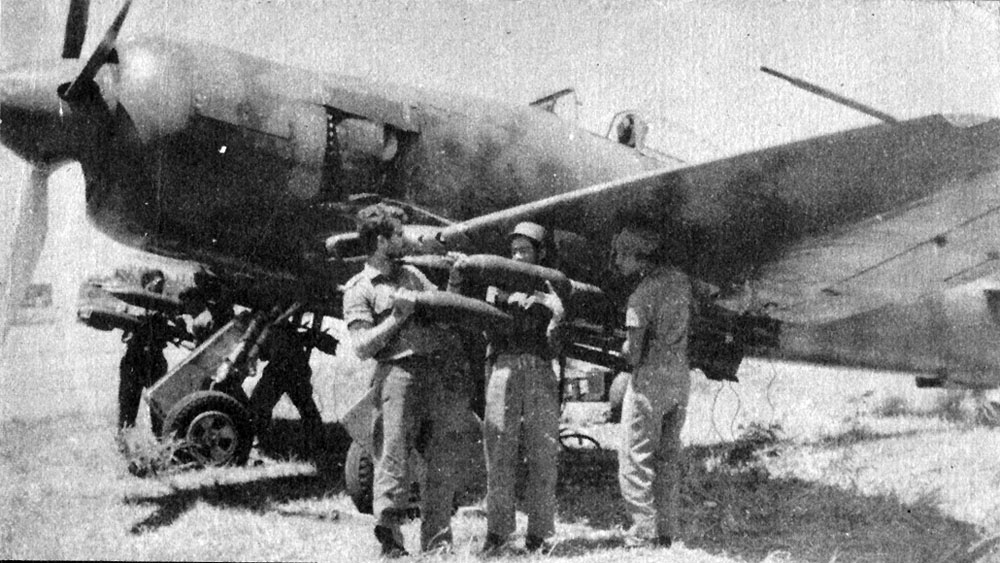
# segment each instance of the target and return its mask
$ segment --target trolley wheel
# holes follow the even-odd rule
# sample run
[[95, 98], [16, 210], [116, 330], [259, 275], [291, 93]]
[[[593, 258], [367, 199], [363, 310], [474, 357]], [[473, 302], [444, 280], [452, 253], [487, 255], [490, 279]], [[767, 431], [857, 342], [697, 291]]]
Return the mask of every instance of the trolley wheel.
[[345, 489], [359, 512], [369, 514], [373, 513], [373, 498], [374, 464], [372, 456], [356, 442], [352, 442], [347, 453], [344, 466]]
[[166, 432], [182, 442], [175, 456], [179, 461], [196, 463], [202, 466], [242, 465], [248, 460], [254, 436], [250, 415], [246, 407], [232, 396], [216, 391], [199, 391], [183, 397], [169, 412], [164, 425]]
[[583, 449], [589, 449], [598, 450], [602, 449], [598, 440], [588, 435], [571, 431], [562, 431], [559, 436], [560, 443], [563, 448], [576, 450]]

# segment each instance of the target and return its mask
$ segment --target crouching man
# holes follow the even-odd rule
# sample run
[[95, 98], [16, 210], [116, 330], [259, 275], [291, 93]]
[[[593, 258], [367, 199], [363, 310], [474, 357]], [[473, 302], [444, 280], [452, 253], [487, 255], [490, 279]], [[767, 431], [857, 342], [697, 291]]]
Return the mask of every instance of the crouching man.
[[343, 314], [357, 354], [361, 359], [374, 358], [378, 362], [372, 385], [377, 388], [382, 418], [381, 439], [376, 435], [373, 454], [375, 463], [373, 511], [377, 519], [375, 534], [384, 556], [395, 557], [407, 555], [399, 526], [405, 518], [409, 495], [407, 456], [413, 446], [423, 454], [427, 468], [421, 503], [421, 547], [424, 551], [448, 546], [451, 542], [450, 518], [463, 449], [463, 415], [467, 411], [470, 394], [459, 335], [448, 328], [425, 322], [414, 316], [414, 291], [437, 289], [418, 269], [399, 263], [406, 252], [403, 235], [405, 213], [399, 207], [378, 204], [361, 209], [357, 217], [358, 232], [369, 256], [363, 271], [347, 282], [344, 293]]

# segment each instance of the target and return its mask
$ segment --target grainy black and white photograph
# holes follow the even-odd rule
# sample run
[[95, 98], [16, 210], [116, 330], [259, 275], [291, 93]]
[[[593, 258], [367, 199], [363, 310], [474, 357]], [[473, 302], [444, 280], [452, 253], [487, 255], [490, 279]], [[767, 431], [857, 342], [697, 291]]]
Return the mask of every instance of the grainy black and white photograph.
[[0, 559], [56, 560], [803, 563], [1000, 563], [1000, 4], [971, 1], [374, 0], [0, 0]]

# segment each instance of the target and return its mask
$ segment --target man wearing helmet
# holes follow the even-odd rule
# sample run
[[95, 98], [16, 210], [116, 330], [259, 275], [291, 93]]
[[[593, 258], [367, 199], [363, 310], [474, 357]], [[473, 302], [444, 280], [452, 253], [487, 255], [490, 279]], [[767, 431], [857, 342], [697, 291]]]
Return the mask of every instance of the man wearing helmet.
[[[494, 287], [489, 288], [486, 299], [512, 315], [514, 327], [510, 333], [491, 336], [488, 354], [489, 364], [484, 422], [484, 437], [487, 468], [487, 535], [483, 551], [494, 552], [500, 550], [515, 527], [515, 476], [521, 452], [527, 467], [523, 496], [528, 523], [525, 545], [529, 551], [537, 551], [554, 531], [559, 423], [559, 378], [552, 364], [562, 351], [559, 330], [564, 314], [563, 302], [547, 281], [545, 291], [508, 294]], [[508, 237], [512, 260], [541, 266], [547, 257], [547, 232], [542, 226], [527, 222], [518, 224]]]
[[661, 239], [655, 231], [638, 228], [625, 228], [614, 240], [615, 264], [625, 276], [638, 276], [640, 281], [628, 301], [626, 316], [627, 339], [622, 351], [634, 370], [623, 400], [621, 424], [623, 437], [619, 453], [619, 485], [633, 524], [626, 534], [626, 543], [631, 546], [654, 545], [669, 547], [678, 529], [679, 490], [681, 445], [680, 434], [685, 418], [690, 386], [687, 350], [691, 300], [691, 283], [683, 272], [667, 264]]

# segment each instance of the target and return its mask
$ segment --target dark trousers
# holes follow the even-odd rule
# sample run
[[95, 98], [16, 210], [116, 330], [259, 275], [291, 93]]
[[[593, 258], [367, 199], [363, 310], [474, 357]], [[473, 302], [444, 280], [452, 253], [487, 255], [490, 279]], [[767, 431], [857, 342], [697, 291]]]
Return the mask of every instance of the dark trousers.
[[264, 368], [261, 377], [253, 391], [251, 401], [251, 408], [254, 416], [256, 432], [260, 435], [267, 430], [270, 423], [273, 409], [283, 394], [287, 394], [299, 413], [311, 446], [322, 435], [322, 416], [313, 398], [313, 386], [311, 382], [312, 369], [306, 364], [302, 365], [290, 364], [278, 364], [271, 362]]
[[515, 530], [516, 472], [522, 456], [527, 466], [527, 475], [523, 484], [522, 507], [528, 518], [527, 534], [541, 539], [553, 535], [556, 500], [557, 468], [559, 448], [559, 382], [550, 362], [532, 354], [500, 354], [494, 364], [487, 386], [485, 414], [483, 425], [488, 488], [486, 499], [488, 532], [505, 537]]
[[[135, 423], [143, 389], [151, 386], [167, 372], [167, 363], [162, 351], [130, 350], [125, 355], [120, 362], [120, 372], [118, 396], [118, 428], [133, 427]], [[163, 422], [153, 417], [153, 432], [159, 434]]]

